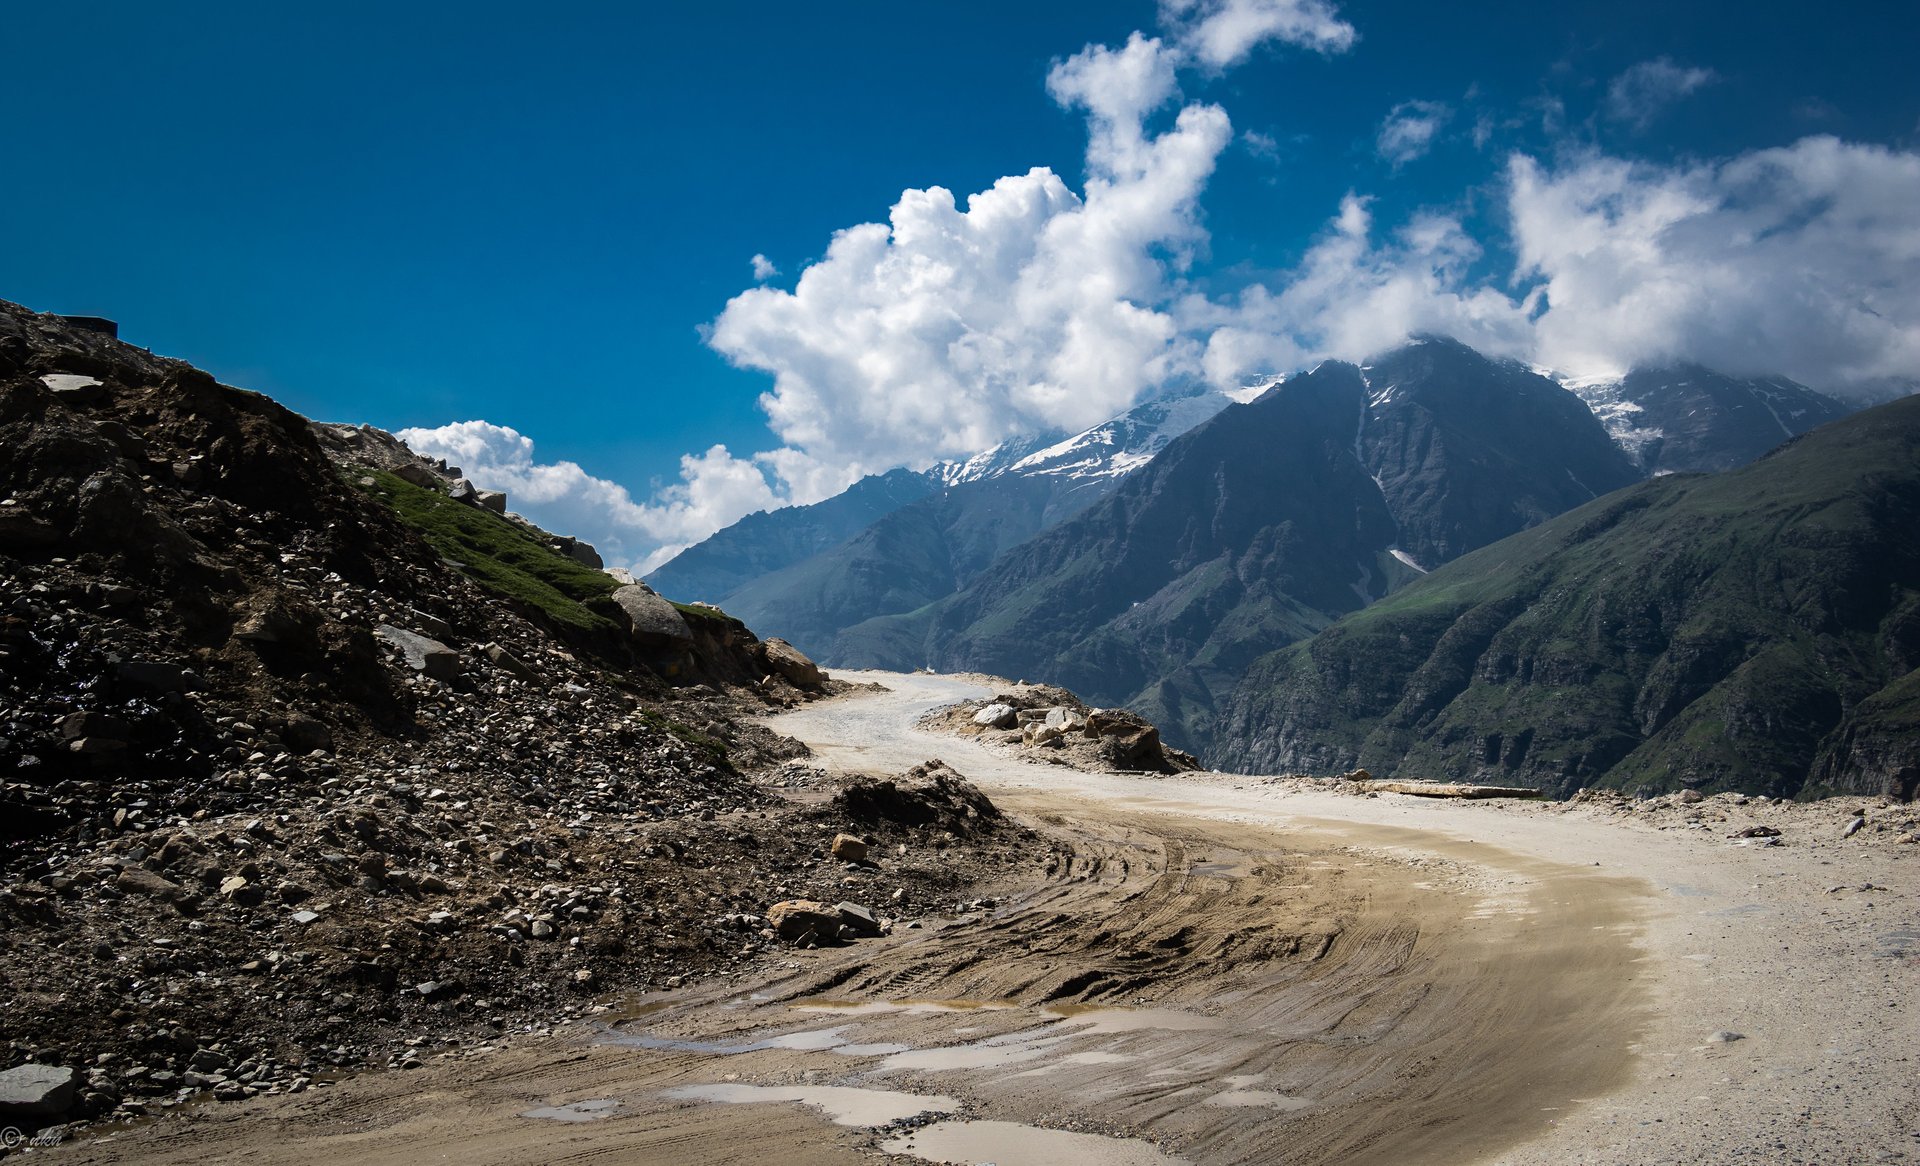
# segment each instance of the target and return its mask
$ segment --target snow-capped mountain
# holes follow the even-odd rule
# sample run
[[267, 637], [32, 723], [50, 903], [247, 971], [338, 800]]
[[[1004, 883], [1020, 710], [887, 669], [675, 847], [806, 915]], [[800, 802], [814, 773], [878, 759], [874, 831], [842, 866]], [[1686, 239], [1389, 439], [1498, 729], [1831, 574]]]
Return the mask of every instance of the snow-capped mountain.
[[1736, 377], [1685, 364], [1672, 367], [1637, 369], [1622, 378], [1555, 378], [1586, 403], [1617, 443], [1648, 474], [1728, 470], [1748, 463], [1781, 443], [1853, 411], [1852, 405], [1782, 377]]
[[1055, 433], [1011, 439], [963, 461], [941, 463], [927, 472], [946, 487], [1009, 475], [1029, 477], [1052, 476], [1079, 482], [1120, 477], [1145, 464], [1172, 439], [1198, 426], [1234, 402], [1227, 394], [1207, 389], [1194, 389], [1149, 400], [1119, 416], [1068, 437]]

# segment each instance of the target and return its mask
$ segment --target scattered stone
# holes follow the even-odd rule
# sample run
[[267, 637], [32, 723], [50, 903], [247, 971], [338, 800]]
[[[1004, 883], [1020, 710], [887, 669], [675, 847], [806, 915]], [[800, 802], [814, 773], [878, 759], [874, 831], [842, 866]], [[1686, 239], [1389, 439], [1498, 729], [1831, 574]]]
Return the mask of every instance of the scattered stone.
[[1726, 1030], [1713, 1032], [1707, 1039], [1709, 1043], [1728, 1044], [1745, 1039], [1744, 1034]]
[[75, 1069], [67, 1066], [56, 1066], [30, 1062], [0, 1073], [0, 1119], [30, 1119], [60, 1116], [72, 1107], [76, 1095], [78, 1075]]
[[439, 680], [450, 681], [458, 678], [462, 671], [459, 653], [439, 641], [386, 624], [381, 624], [374, 629], [376, 636], [400, 649], [412, 669]]
[[829, 850], [832, 856], [843, 861], [858, 862], [865, 860], [869, 849], [867, 842], [857, 837], [846, 834], [836, 834], [830, 844]]

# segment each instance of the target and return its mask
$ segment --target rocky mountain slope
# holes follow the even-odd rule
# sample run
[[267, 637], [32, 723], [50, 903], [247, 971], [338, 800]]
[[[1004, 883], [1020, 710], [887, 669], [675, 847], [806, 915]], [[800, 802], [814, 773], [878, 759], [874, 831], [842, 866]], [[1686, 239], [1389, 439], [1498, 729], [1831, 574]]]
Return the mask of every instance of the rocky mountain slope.
[[[810, 654], [832, 661], [840, 631], [875, 616], [909, 612], [951, 594], [972, 580], [1000, 554], [1095, 502], [1177, 436], [1219, 412], [1229, 401], [1216, 393], [1195, 391], [1149, 401], [1110, 421], [1072, 436], [1042, 435], [1014, 439], [962, 462], [944, 463], [918, 477], [925, 489], [893, 481], [914, 477], [905, 471], [866, 481], [828, 502], [755, 515], [690, 549], [647, 577], [662, 590], [691, 597], [708, 597], [754, 625], [773, 628]], [[857, 508], [845, 501], [856, 496], [871, 511], [881, 482], [891, 482], [884, 496], [901, 502], [855, 531], [837, 523]], [[836, 544], [793, 555], [800, 542], [791, 532], [821, 533], [846, 530]], [[721, 558], [731, 566], [725, 572], [710, 569]]]
[[1586, 408], [1556, 385], [1514, 363], [1493, 362], [1451, 341], [1427, 341], [1387, 354], [1365, 367], [1331, 361], [1219, 416], [1175, 441], [1100, 503], [1009, 552], [955, 596], [906, 616], [868, 621], [844, 632], [831, 657], [849, 666], [934, 667], [1040, 678], [1072, 688], [1098, 703], [1130, 705], [1168, 728], [1177, 744], [1205, 746], [1217, 699], [1231, 690], [1250, 661], [1378, 598], [1424, 569], [1632, 481], [1636, 472]]
[[1227, 705], [1211, 761], [1240, 770], [1334, 772], [1362, 765], [1376, 775], [1491, 780], [1565, 794], [1582, 787], [1734, 789], [1777, 795], [1856, 791], [1910, 798], [1920, 786], [1920, 466], [1920, 399], [1910, 398], [1832, 423], [1739, 470], [1716, 475], [1662, 477], [1607, 497], [1476, 552], [1254, 666]]
[[647, 581], [662, 593], [708, 600], [722, 606], [740, 587], [839, 545], [886, 516], [933, 493], [939, 486], [928, 474], [901, 469], [865, 478], [835, 497], [810, 505], [752, 513], [686, 550], [647, 575]]
[[1721, 471], [1747, 464], [1782, 443], [1851, 412], [1855, 406], [1782, 377], [1739, 378], [1694, 365], [1636, 369], [1621, 380], [1570, 382], [1568, 387], [1592, 408], [1614, 437], [1646, 474]]
[[[856, 899], [882, 871], [903, 910], [1003, 861], [994, 846], [939, 854], [966, 826], [906, 830], [823, 798], [797, 808], [748, 776], [805, 752], [748, 717], [817, 696], [832, 685], [806, 658], [716, 609], [676, 604], [588, 565], [592, 552], [502, 514], [445, 467], [408, 460], [381, 435], [318, 428], [268, 399], [57, 318], [0, 302], [0, 922], [0, 973], [10, 1041], [3, 1067], [34, 1063], [58, 1103], [25, 1123], [168, 1108], [205, 1089], [228, 1099], [305, 1087], [324, 1071], [407, 1062], [582, 1008], [604, 990], [669, 983], [748, 959], [774, 941], [762, 915], [780, 891]], [[840, 829], [889, 839], [886, 862], [849, 873], [826, 845]]]

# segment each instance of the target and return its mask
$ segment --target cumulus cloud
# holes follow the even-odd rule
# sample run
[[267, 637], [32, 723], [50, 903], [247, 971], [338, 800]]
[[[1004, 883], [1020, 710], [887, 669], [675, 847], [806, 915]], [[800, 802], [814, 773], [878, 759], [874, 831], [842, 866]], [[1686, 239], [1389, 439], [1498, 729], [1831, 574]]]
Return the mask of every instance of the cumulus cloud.
[[1816, 136], [1712, 163], [1661, 168], [1596, 154], [1552, 172], [1531, 158], [1517, 157], [1509, 165], [1509, 203], [1520, 276], [1542, 280], [1543, 308], [1534, 326], [1540, 358], [1557, 366], [1605, 371], [1643, 362], [1686, 358], [1735, 372], [1778, 372], [1817, 386], [1838, 388], [1879, 378], [1913, 377], [1920, 368], [1920, 154]]
[[778, 504], [761, 469], [749, 460], [734, 458], [722, 444], [680, 459], [680, 480], [658, 491], [648, 503], [637, 503], [623, 485], [594, 476], [572, 461], [541, 462], [532, 439], [511, 428], [475, 419], [432, 428], [402, 429], [397, 435], [418, 453], [457, 465], [481, 488], [506, 492], [512, 508], [546, 529], [579, 537], [594, 544], [609, 564], [649, 570], [688, 545], [745, 514]]
[[755, 282], [763, 282], [780, 274], [778, 267], [767, 258], [764, 254], [756, 253], [751, 258], [750, 262]]
[[1242, 62], [1259, 44], [1274, 40], [1328, 54], [1348, 51], [1359, 38], [1354, 26], [1338, 17], [1335, 5], [1319, 0], [1161, 0], [1161, 23], [1174, 34], [1181, 48], [1206, 67], [1219, 71]]
[[1452, 109], [1444, 103], [1416, 100], [1403, 102], [1393, 107], [1384, 120], [1377, 134], [1376, 147], [1379, 156], [1397, 168], [1423, 156], [1429, 151], [1440, 133], [1452, 116]]
[[1665, 56], [1634, 65], [1615, 78], [1609, 86], [1604, 106], [1607, 117], [1643, 130], [1668, 106], [1714, 80], [1716, 75], [1708, 68], [1680, 66]]
[[1381, 240], [1376, 238], [1368, 199], [1349, 192], [1332, 222], [1294, 270], [1274, 287], [1256, 283], [1227, 304], [1191, 296], [1183, 305], [1183, 323], [1207, 337], [1203, 366], [1208, 379], [1221, 386], [1240, 383], [1258, 374], [1297, 369], [1329, 357], [1359, 359], [1421, 333], [1445, 333], [1490, 353], [1525, 356], [1531, 347], [1528, 305], [1490, 287], [1473, 285], [1466, 276], [1483, 251], [1454, 215], [1426, 212]]
[[1516, 265], [1503, 281], [1484, 276], [1482, 249], [1454, 214], [1428, 210], [1384, 234], [1375, 227], [1368, 200], [1353, 193], [1298, 266], [1269, 284], [1254, 285], [1227, 302], [1187, 295], [1177, 311], [1183, 333], [1205, 337], [1203, 368], [1209, 379], [1226, 386], [1255, 373], [1290, 370], [1327, 357], [1359, 358], [1419, 333], [1447, 333], [1486, 351], [1519, 357], [1579, 375], [1616, 375], [1638, 364], [1692, 360], [1733, 373], [1777, 373], [1833, 391], [1913, 380], [1920, 371], [1920, 155], [1822, 136], [1711, 163], [1658, 166], [1591, 152], [1555, 167], [1523, 154], [1508, 159], [1503, 199]]
[[1138, 32], [1122, 47], [1092, 46], [1053, 66], [1047, 90], [1061, 106], [1085, 111], [1089, 129], [1086, 190], [1078, 194], [1049, 168], [1004, 178], [960, 204], [941, 187], [903, 192], [885, 224], [863, 224], [837, 232], [824, 257], [804, 270], [793, 290], [755, 288], [732, 299], [710, 329], [709, 344], [738, 366], [772, 373], [774, 384], [761, 403], [783, 447], [766, 459], [796, 502], [836, 492], [861, 474], [975, 452], [1018, 432], [1093, 424], [1121, 410], [1191, 360], [1195, 351], [1163, 309], [1171, 278], [1205, 241], [1196, 203], [1232, 133], [1226, 114], [1214, 105], [1188, 104], [1157, 134], [1145, 122], [1175, 95], [1179, 50]]

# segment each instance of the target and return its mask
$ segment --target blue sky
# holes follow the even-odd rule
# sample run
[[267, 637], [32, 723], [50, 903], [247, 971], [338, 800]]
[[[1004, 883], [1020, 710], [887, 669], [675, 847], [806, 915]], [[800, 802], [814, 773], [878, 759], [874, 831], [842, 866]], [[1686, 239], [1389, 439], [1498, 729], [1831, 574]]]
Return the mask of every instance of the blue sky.
[[[1759, 362], [1829, 388], [1916, 375], [1920, 98], [1908, 61], [1920, 24], [1911, 3], [1478, 5], [1260, 0], [952, 6], [636, 5], [36, 5], [9, 12], [0, 295], [39, 309], [114, 315], [127, 337], [322, 418], [422, 430], [515, 493], [517, 507], [643, 560], [762, 505], [822, 496], [854, 474], [960, 454], [1014, 431], [1088, 423], [1176, 379], [1234, 380], [1432, 329], [1578, 373], [1676, 357]], [[1003, 180], [1002, 214], [966, 216], [966, 198]], [[834, 232], [887, 219], [899, 203], [893, 236], [854, 233], [831, 261]], [[901, 198], [936, 186], [953, 193], [957, 208]], [[728, 302], [756, 285], [754, 255], [778, 269], [761, 292]]]

